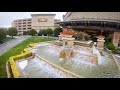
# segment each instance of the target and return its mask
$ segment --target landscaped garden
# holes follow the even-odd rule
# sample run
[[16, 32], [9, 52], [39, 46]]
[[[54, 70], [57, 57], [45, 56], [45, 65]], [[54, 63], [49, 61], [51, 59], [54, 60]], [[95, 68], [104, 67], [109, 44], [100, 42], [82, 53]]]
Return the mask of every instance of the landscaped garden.
[[8, 61], [9, 57], [14, 56], [19, 54], [24, 50], [22, 49], [27, 48], [25, 47], [31, 43], [35, 43], [49, 41], [53, 40], [54, 39], [47, 38], [33, 37], [27, 39], [26, 40], [12, 48], [1, 56], [0, 57], [0, 78], [5, 78], [6, 76], [6, 72], [5, 68], [6, 70], [5, 65], [7, 61]]
[[[73, 31], [62, 31], [59, 27], [58, 29], [54, 30], [54, 32], [50, 29], [42, 30], [38, 33], [33, 29], [28, 32], [24, 32], [24, 34], [27, 33], [32, 36], [21, 43], [12, 48], [1, 56], [0, 57], [0, 78], [6, 78], [4, 77], [15, 78], [25, 78], [23, 77], [32, 78], [56, 78], [54, 77], [60, 78], [79, 77], [96, 78], [103, 77], [107, 78], [114, 77], [119, 71], [115, 61], [111, 54], [110, 50], [114, 53], [119, 53], [119, 49], [116, 49], [112, 42], [110, 42], [106, 41], [105, 44], [108, 51], [104, 50], [103, 51], [103, 55], [100, 54], [100, 53], [94, 45], [93, 42], [88, 34], [84, 32], [77, 32], [77, 33]], [[53, 42], [46, 42], [47, 41], [51, 41], [54, 39], [49, 38], [49, 35], [59, 36], [59, 40], [57, 40]], [[7, 41], [6, 35], [1, 37], [5, 37], [1, 40], [3, 41]], [[12, 37], [17, 34], [11, 34], [8, 32]], [[48, 36], [47, 38], [39, 37], [40, 36]], [[44, 42], [46, 43], [38, 43], [40, 42]], [[12, 28], [13, 31], [15, 29], [13, 28]], [[6, 76], [6, 72], [7, 70], [7, 74]], [[36, 35], [38, 34], [39, 36]], [[58, 31], [59, 28], [59, 32]]]
[[[11, 57], [4, 60], [6, 60], [3, 65], [5, 65], [5, 62], [9, 60], [8, 64], [5, 66], [8, 66], [7, 71], [8, 73], [9, 66], [11, 74], [7, 73], [8, 76], [9, 77], [11, 78], [11, 76], [14, 78], [59, 78], [64, 78], [75, 77], [79, 78], [83, 77], [88, 78], [108, 78], [115, 77], [119, 71], [115, 61], [114, 62], [114, 58], [111, 56], [110, 52], [103, 50], [103, 55], [100, 54], [100, 53], [94, 45], [92, 43], [92, 47], [87, 47], [91, 44], [87, 42], [89, 42], [91, 41], [86, 33], [80, 33], [79, 37], [76, 38], [81, 40], [81, 42], [77, 41], [79, 42], [73, 41], [76, 39], [75, 38], [71, 36], [74, 35], [74, 32], [67, 31], [63, 32], [65, 31], [61, 32], [59, 36], [59, 40], [57, 40], [53, 42], [38, 43], [39, 40], [33, 40], [34, 37], [29, 40], [28, 39], [24, 41], [23, 42], [21, 46], [21, 44], [16, 46], [14, 50], [17, 50], [17, 52], [11, 55], [8, 56]], [[39, 39], [46, 39], [44, 38], [40, 38], [39, 36]], [[23, 52], [21, 55], [20, 52], [23, 51]], [[47, 41], [45, 40], [40, 40], [43, 41]]]

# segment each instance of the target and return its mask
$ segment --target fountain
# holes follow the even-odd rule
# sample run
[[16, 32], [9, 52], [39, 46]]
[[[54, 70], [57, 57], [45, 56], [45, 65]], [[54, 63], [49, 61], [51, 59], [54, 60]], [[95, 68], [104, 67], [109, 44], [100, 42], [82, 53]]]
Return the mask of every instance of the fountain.
[[[74, 77], [71, 73], [75, 73], [73, 75], [76, 74], [75, 76], [79, 77], [81, 76], [89, 78], [106, 77], [111, 77], [115, 76], [112, 74], [118, 73], [118, 68], [114, 60], [109, 52], [103, 51], [105, 55], [103, 56], [100, 55], [99, 49], [97, 49], [93, 44], [93, 48], [89, 47], [77, 45], [74, 45], [74, 42], [75, 38], [73, 38], [69, 30], [69, 34], [68, 35], [66, 30], [65, 33], [63, 31], [60, 36], [60, 41], [56, 43], [56, 41], [52, 42], [49, 42], [34, 44], [38, 47], [35, 49], [31, 49], [30, 48], [31, 52], [35, 53], [35, 57], [30, 59], [25, 59], [22, 61], [27, 60], [27, 61], [23, 62], [26, 64], [19, 63], [19, 65], [24, 65], [20, 67], [22, 68], [21, 69], [25, 74], [26, 77], [41, 77], [45, 78], [50, 77], [63, 77], [61, 78], [68, 77]], [[66, 70], [70, 72], [70, 73], [66, 73], [65, 69]], [[59, 68], [59, 69], [57, 68], [58, 66]], [[107, 54], [107, 58], [106, 56]]]

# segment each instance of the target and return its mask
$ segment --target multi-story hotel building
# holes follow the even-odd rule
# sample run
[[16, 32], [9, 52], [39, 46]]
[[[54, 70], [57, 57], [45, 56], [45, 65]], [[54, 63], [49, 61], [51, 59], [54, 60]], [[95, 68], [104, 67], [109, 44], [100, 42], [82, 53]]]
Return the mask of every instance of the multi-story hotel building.
[[26, 18], [28, 19], [22, 19], [14, 20], [12, 23], [12, 27], [14, 27], [18, 30], [18, 34], [23, 34], [23, 31], [26, 31], [31, 29], [32, 28], [31, 25], [31, 18]]
[[57, 27], [55, 23], [53, 23], [57, 21], [56, 20], [55, 18], [54, 20], [55, 14], [31, 14], [32, 18], [25, 19], [21, 19], [15, 20], [12, 22], [12, 27], [13, 27], [17, 28], [18, 32], [18, 34], [23, 34], [24, 31], [27, 31], [31, 29], [34, 29], [38, 32], [43, 29], [51, 28], [53, 31], [55, 27]]
[[66, 28], [70, 30], [81, 31], [83, 31], [93, 36], [97, 36], [102, 34], [104, 36], [107, 38], [111, 38], [113, 42], [113, 43], [116, 47], [120, 46], [120, 12], [68, 12], [64, 15], [63, 16], [63, 21], [59, 22], [60, 26], [62, 26], [63, 29]]

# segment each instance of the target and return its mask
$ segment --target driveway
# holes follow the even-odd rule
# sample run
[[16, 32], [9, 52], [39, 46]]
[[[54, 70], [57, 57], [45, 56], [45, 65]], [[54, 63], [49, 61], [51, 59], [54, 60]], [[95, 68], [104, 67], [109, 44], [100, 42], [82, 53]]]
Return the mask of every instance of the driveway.
[[31, 36], [14, 36], [15, 39], [14, 39], [2, 44], [0, 44], [0, 56], [4, 54], [6, 52], [11, 48], [15, 46], [20, 43], [26, 39], [30, 37]]

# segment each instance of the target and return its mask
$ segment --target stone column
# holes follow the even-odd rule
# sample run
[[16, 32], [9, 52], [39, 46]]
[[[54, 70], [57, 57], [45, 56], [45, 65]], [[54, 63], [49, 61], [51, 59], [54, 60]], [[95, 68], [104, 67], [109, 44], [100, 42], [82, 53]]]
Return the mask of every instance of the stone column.
[[101, 35], [99, 37], [98, 35], [97, 43], [97, 47], [100, 52], [102, 52], [103, 48], [104, 50], [104, 45], [105, 39], [104, 41], [105, 37]]
[[118, 32], [114, 32], [113, 39], [113, 43], [116, 48], [118, 47], [118, 45], [120, 37], [120, 33]]

